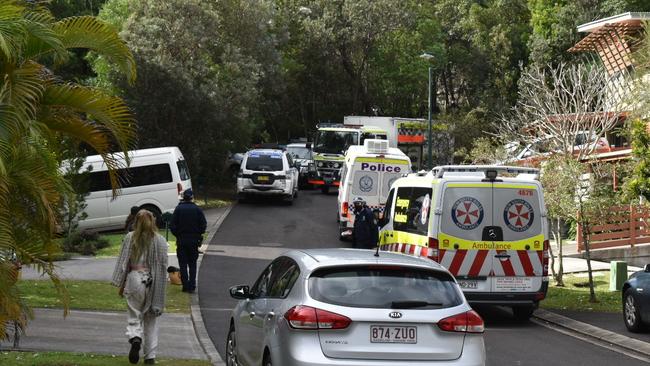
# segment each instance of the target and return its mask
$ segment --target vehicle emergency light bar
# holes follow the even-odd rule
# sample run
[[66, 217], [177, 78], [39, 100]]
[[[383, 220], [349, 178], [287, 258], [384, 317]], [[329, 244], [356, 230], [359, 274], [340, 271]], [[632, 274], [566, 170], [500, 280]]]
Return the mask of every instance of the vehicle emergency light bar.
[[435, 178], [442, 178], [446, 172], [486, 172], [490, 171], [499, 172], [503, 172], [511, 174], [526, 174], [539, 176], [539, 169], [531, 168], [508, 166], [479, 165], [478, 165], [448, 165], [444, 166], [439, 166], [432, 169], [432, 172]]

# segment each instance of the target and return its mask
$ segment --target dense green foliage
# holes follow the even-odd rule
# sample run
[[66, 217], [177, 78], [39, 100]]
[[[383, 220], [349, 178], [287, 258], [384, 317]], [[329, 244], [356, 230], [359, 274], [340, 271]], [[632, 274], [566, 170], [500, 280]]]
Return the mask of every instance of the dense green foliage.
[[[193, 173], [203, 180], [218, 180], [227, 153], [261, 142], [284, 142], [292, 138], [311, 135], [318, 121], [340, 122], [345, 115], [385, 115], [405, 117], [427, 117], [427, 68], [432, 67], [435, 93], [433, 111], [436, 119], [447, 124], [454, 137], [457, 161], [467, 160], [474, 143], [486, 131], [493, 131], [499, 115], [516, 103], [520, 71], [531, 63], [538, 66], [584, 57], [566, 51], [582, 37], [575, 28], [580, 24], [626, 11], [650, 11], [650, 2], [638, 0], [514, 0], [510, 1], [492, 0], [227, 0], [155, 1], [107, 0], [99, 16], [121, 30], [138, 59], [140, 81], [133, 87], [127, 87], [100, 58], [93, 61], [97, 84], [121, 92], [135, 110], [140, 124], [140, 147], [178, 145], [188, 156]], [[429, 61], [419, 56], [425, 52], [433, 56]]]
[[15, 0], [2, 0], [0, 4], [0, 278], [0, 339], [6, 337], [6, 325], [12, 321], [20, 327], [25, 325], [29, 312], [16, 285], [19, 264], [33, 266], [51, 278], [64, 303], [67, 302], [65, 291], [55, 273], [52, 259], [60, 250], [52, 238], [57, 226], [57, 211], [62, 193], [71, 189], [59, 172], [58, 160], [69, 142], [83, 143], [103, 155], [111, 171], [112, 184], [117, 188], [117, 177], [114, 170], [118, 165], [111, 152], [126, 151], [134, 145], [134, 118], [122, 100], [96, 89], [69, 82], [54, 73], [49, 65], [62, 64], [70, 59], [69, 50], [82, 48], [90, 49], [102, 54], [131, 80], [135, 80], [135, 68], [132, 55], [115, 32], [105, 24], [90, 16], [65, 18], [57, 21], [45, 6], [46, 2]]

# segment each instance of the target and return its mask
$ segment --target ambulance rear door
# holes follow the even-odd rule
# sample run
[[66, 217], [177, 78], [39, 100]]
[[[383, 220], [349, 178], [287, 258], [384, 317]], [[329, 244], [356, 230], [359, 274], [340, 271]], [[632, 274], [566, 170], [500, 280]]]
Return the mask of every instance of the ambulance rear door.
[[492, 292], [511, 293], [538, 292], [542, 286], [543, 276], [544, 220], [542, 213], [541, 189], [536, 183], [528, 183], [524, 184], [498, 181], [494, 183], [492, 213], [494, 220], [495, 239], [494, 243], [495, 251], [491, 252], [493, 273]]
[[494, 215], [492, 208], [492, 183], [488, 182], [446, 181], [443, 187], [441, 202], [437, 211], [440, 215], [440, 222], [437, 235], [439, 250], [439, 263], [447, 268], [456, 278], [464, 292], [492, 292], [492, 286], [490, 276], [493, 264], [492, 257], [496, 254], [484, 240], [484, 232], [493, 225]]

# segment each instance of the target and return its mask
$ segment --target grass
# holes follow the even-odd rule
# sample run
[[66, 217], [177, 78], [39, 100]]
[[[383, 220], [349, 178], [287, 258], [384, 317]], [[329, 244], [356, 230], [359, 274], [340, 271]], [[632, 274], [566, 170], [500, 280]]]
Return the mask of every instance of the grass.
[[609, 291], [609, 271], [593, 272], [597, 303], [589, 303], [589, 296], [588, 278], [585, 274], [581, 276], [573, 275], [565, 275], [564, 278], [565, 287], [559, 287], [555, 286], [555, 281], [551, 278], [546, 299], [539, 303], [541, 307], [547, 309], [553, 309], [579, 311], [585, 311], [608, 312], [618, 313], [622, 312], [621, 297], [620, 291]]
[[[106, 281], [93, 281], [65, 280], [64, 283], [70, 295], [70, 309], [85, 310], [114, 311], [126, 311], [126, 300], [118, 296], [118, 289]], [[41, 308], [62, 308], [62, 304], [51, 282], [44, 280], [21, 280], [18, 287], [29, 306]], [[173, 313], [190, 313], [190, 296], [181, 291], [181, 286], [168, 284], [167, 289], [167, 294], [165, 311]]]
[[[0, 364], [4, 366], [106, 366], [125, 366], [130, 364], [126, 356], [106, 355], [83, 353], [53, 352], [24, 352], [18, 351], [6, 352], [0, 352]], [[183, 366], [209, 366], [212, 364], [205, 360], [189, 360], [162, 358], [156, 358], [156, 365]]]
[[[117, 233], [112, 233], [102, 234], [101, 236], [109, 241], [110, 245], [108, 247], [101, 249], [97, 251], [96, 257], [113, 257], [118, 256], [121, 248], [122, 240], [125, 234], [122, 232]], [[176, 239], [170, 230], [168, 244], [169, 242], [169, 253], [176, 253]], [[165, 230], [160, 228], [159, 233], [165, 238]]]

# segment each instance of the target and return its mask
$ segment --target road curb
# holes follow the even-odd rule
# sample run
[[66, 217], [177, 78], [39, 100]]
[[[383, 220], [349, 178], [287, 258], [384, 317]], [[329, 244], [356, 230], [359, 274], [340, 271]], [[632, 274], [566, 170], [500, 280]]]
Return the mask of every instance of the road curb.
[[582, 322], [542, 309], [537, 309], [534, 314], [534, 317], [540, 320], [557, 326], [578, 334], [583, 338], [587, 338], [613, 345], [624, 351], [645, 356], [650, 358], [650, 343], [645, 342], [634, 338], [629, 337], [610, 331]]
[[[191, 295], [191, 317], [195, 332], [195, 333], [204, 352], [213, 366], [224, 366], [226, 365], [218, 352], [209, 335], [206, 328], [202, 317], [198, 291]], [[232, 203], [225, 211], [208, 229], [209, 233], [204, 243], [201, 248], [201, 252], [205, 252], [211, 241], [214, 236], [225, 219], [229, 214], [236, 203]], [[203, 255], [200, 255], [197, 264], [197, 270], [200, 266], [202, 261]], [[196, 281], [198, 289], [198, 269]]]

